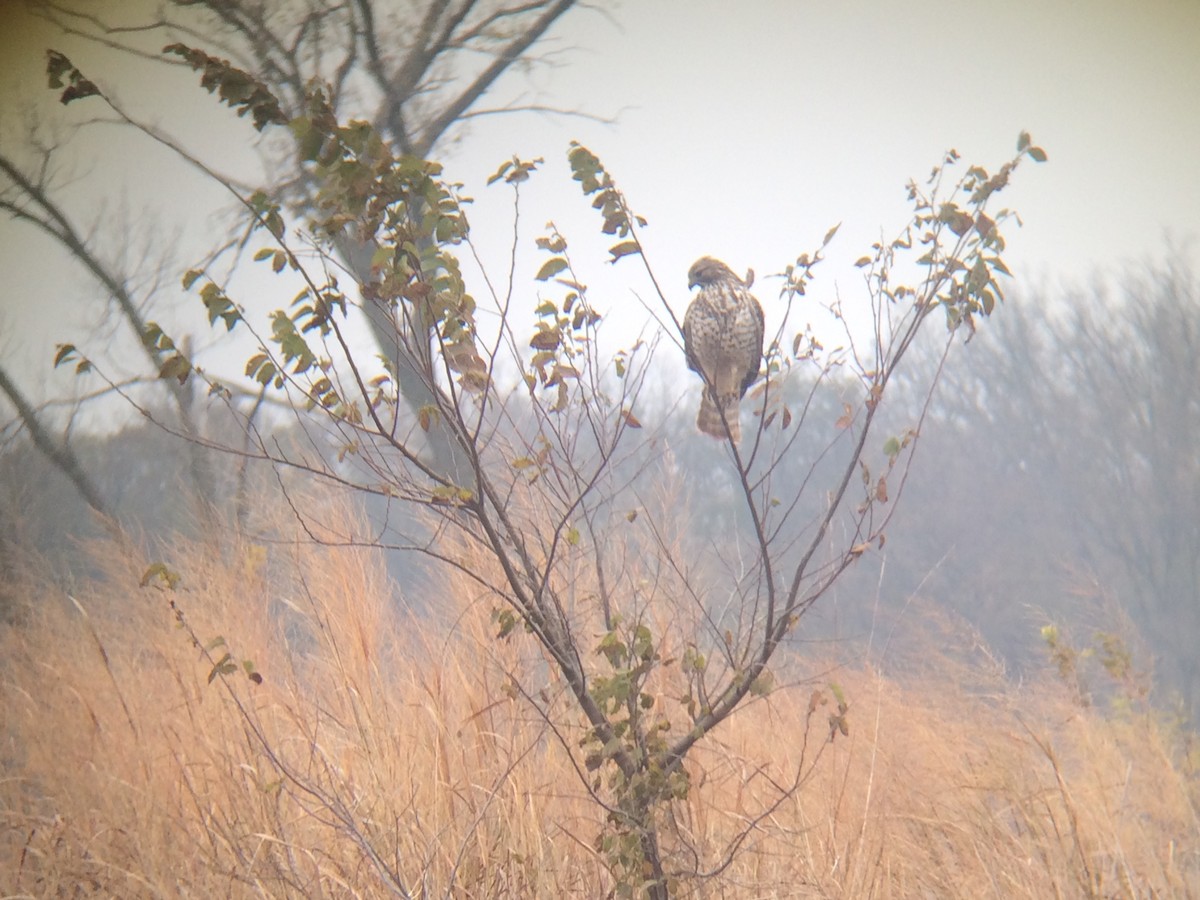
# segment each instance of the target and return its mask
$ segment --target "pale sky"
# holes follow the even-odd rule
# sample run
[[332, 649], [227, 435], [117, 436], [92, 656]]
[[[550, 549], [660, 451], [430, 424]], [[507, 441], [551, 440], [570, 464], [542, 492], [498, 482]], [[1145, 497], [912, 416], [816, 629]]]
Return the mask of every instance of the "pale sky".
[[478, 141], [465, 146], [462, 161], [481, 166], [511, 144], [525, 155], [547, 154], [545, 135], [579, 136], [604, 159], [639, 209], [664, 233], [662, 250], [680, 273], [701, 252], [715, 252], [762, 272], [775, 270], [839, 221], [845, 222], [839, 241], [850, 260], [884, 228], [889, 233], [903, 222], [905, 181], [924, 177], [947, 147], [991, 168], [1006, 159], [1023, 128], [1051, 155], [1048, 165], [1025, 167], [1004, 203], [1017, 207], [1027, 226], [1009, 240], [1014, 262], [1051, 277], [1087, 277], [1094, 269], [1160, 255], [1167, 234], [1185, 245], [1200, 238], [1200, 10], [1196, 1], [1133, 3], [1104, 1], [1016, 0], [1004, 3], [946, 2], [736, 3], [655, 0], [624, 4], [614, 15], [620, 30], [584, 12], [574, 22], [588, 25], [580, 53], [547, 84], [560, 104], [605, 113], [628, 106], [612, 130], [579, 123], [496, 122], [473, 127]]
[[[555, 67], [510, 74], [489, 102], [514, 98], [616, 118], [616, 124], [527, 114], [473, 119], [461, 140], [443, 151], [448, 173], [478, 199], [471, 216], [479, 235], [508, 234], [511, 198], [506, 189], [482, 187], [487, 176], [511, 154], [546, 157], [546, 170], [524, 190], [521, 266], [527, 279], [537, 267], [532, 240], [552, 218], [582, 252], [601, 247], [594, 217], [566, 170], [566, 144], [575, 137], [602, 157], [635, 208], [651, 222], [645, 238], [677, 312], [688, 302], [685, 271], [703, 253], [723, 257], [735, 270], [756, 269], [764, 303], [776, 292], [765, 277], [816, 246], [831, 224], [844, 223], [814, 290], [852, 295], [861, 281], [851, 264], [880, 236], [893, 237], [906, 221], [905, 183], [925, 176], [949, 147], [992, 170], [1012, 154], [1019, 131], [1028, 130], [1051, 157], [1044, 166], [1025, 162], [1001, 203], [1017, 209], [1026, 225], [1010, 233], [1007, 260], [1019, 282], [1055, 286], [1163, 258], [1168, 240], [1200, 263], [1200, 2], [1196, 0], [1086, 0], [851, 2], [710, 2], [706, 0], [598, 1], [605, 11], [575, 10], [550, 32]], [[42, 121], [80, 121], [87, 111], [61, 108], [40, 78], [47, 39], [145, 119], [184, 136], [215, 166], [246, 170], [248, 155], [237, 148], [253, 131], [224, 112], [187, 77], [174, 81], [135, 66], [121, 70], [94, 49], [23, 26], [18, 2], [0, 0], [0, 139], [9, 150], [29, 103]], [[207, 213], [227, 201], [158, 149], [110, 129], [95, 132], [67, 196], [74, 209], [100, 226], [142, 220], [159, 239], [182, 250], [182, 269], [221, 237], [222, 225]], [[48, 242], [6, 221], [0, 223], [0, 266], [8, 288], [0, 300], [0, 353], [37, 401], [53, 392], [44, 374], [57, 341], [104, 340], [80, 302], [96, 292]], [[646, 315], [630, 292], [646, 290], [630, 268], [628, 279], [615, 275], [594, 303], [641, 329]], [[485, 262], [496, 266], [508, 253], [507, 238], [482, 241]], [[137, 259], [141, 239], [122, 230], [110, 238]], [[282, 292], [262, 308], [285, 306], [291, 293]]]

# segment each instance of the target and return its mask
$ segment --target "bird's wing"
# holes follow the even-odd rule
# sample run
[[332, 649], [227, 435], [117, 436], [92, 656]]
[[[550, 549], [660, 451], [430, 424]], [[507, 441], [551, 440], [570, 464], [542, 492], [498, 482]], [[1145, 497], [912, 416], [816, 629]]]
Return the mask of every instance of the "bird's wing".
[[751, 347], [747, 348], [745, 361], [746, 365], [746, 372], [741, 387], [741, 396], [745, 395], [758, 376], [762, 360], [765, 331], [765, 324], [764, 315], [761, 305], [757, 299], [747, 291], [743, 291], [745, 308], [753, 325], [754, 338]]
[[683, 325], [684, 348], [686, 361], [690, 370], [703, 373], [695, 354], [695, 346], [694, 331], [697, 319], [702, 313], [698, 299], [694, 299], [689, 306], [685, 314]]

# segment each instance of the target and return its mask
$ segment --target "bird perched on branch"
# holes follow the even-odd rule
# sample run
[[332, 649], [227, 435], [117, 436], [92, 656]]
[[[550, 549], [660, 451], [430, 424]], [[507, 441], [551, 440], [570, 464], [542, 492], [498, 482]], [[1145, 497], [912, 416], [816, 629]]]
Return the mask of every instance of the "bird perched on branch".
[[703, 257], [694, 263], [689, 271], [689, 288], [701, 288], [687, 310], [683, 324], [685, 354], [689, 368], [699, 373], [705, 382], [697, 422], [699, 431], [723, 440], [727, 435], [735, 442], [740, 441], [740, 400], [758, 376], [763, 351], [764, 318], [761, 306], [748, 289], [749, 284], [738, 277], [723, 263], [711, 257]]

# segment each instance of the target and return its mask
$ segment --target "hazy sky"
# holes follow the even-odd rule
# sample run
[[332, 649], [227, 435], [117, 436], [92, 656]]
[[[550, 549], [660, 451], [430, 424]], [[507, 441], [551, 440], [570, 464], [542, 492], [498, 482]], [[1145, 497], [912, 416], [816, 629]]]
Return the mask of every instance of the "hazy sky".
[[[701, 0], [598, 1], [605, 11], [572, 11], [551, 33], [554, 66], [508, 77], [493, 100], [517, 98], [618, 119], [615, 124], [533, 115], [478, 118], [445, 153], [449, 173], [479, 199], [473, 219], [479, 229], [504, 226], [512, 204], [507, 190], [483, 188], [485, 177], [511, 154], [546, 157], [546, 172], [526, 189], [522, 271], [533, 272], [532, 239], [551, 217], [586, 248], [596, 221], [568, 175], [564, 159], [568, 141], [575, 137], [599, 154], [650, 227], [645, 238], [678, 311], [688, 301], [684, 275], [693, 259], [707, 252], [758, 272], [764, 301], [775, 289], [764, 278], [818, 243], [831, 224], [844, 223], [816, 291], [853, 293], [861, 280], [851, 265], [881, 235], [893, 237], [905, 221], [904, 183], [924, 176], [948, 147], [992, 169], [1013, 153], [1018, 132], [1027, 129], [1051, 157], [1043, 166], [1025, 165], [1000, 201], [1019, 210], [1026, 226], [1010, 235], [1008, 262], [1020, 278], [1051, 286], [1163, 257], [1169, 239], [1200, 261], [1200, 0], [1086, 0], [855, 2], [705, 2]], [[249, 156], [237, 147], [252, 131], [223, 112], [187, 78], [163, 78], [153, 67], [119, 66], [95, 48], [30, 27], [19, 3], [0, 0], [0, 138], [7, 153], [22, 136], [30, 103], [40, 121], [80, 121], [88, 112], [60, 108], [39, 78], [47, 39], [144, 118], [199, 144], [208, 161], [244, 171]], [[182, 250], [184, 267], [221, 237], [222, 225], [205, 212], [227, 202], [159, 150], [111, 130], [90, 132], [92, 142], [73, 166], [67, 202], [135, 261], [141, 245], [137, 230], [110, 224], [142, 221], [159, 240]], [[96, 289], [28, 228], [0, 221], [0, 263], [8, 288], [0, 301], [0, 355], [31, 375], [25, 386], [37, 400], [46, 396], [41, 370], [56, 341], [104, 338], [79, 300], [95, 297]], [[608, 299], [615, 314], [645, 320], [644, 312], [626, 293], [636, 285]], [[504, 259], [507, 243], [484, 246], [485, 261]], [[291, 295], [268, 302], [267, 309], [285, 305]]]
[[[1050, 154], [1050, 164], [1025, 169], [1004, 202], [1019, 208], [1027, 227], [1011, 239], [1013, 258], [1049, 275], [1083, 276], [1095, 266], [1160, 255], [1167, 234], [1186, 244], [1200, 237], [1200, 3], [1020, 0], [998, 3], [949, 2], [737, 3], [655, 0], [625, 4], [613, 15], [620, 29], [584, 12], [578, 16], [581, 52], [547, 81], [561, 103], [604, 113], [627, 106], [616, 129], [589, 129], [570, 121], [556, 129], [564, 137], [588, 131], [587, 141], [617, 174], [630, 197], [664, 233], [662, 251], [677, 256], [677, 272], [701, 252], [714, 251], [765, 273], [820, 238], [828, 224], [845, 221], [839, 245], [850, 260], [884, 228], [890, 231], [902, 222], [906, 179], [924, 176], [946, 148], [955, 147], [970, 161], [995, 166], [1011, 152], [1018, 132], [1026, 128]], [[545, 153], [547, 127], [511, 122], [492, 126], [526, 153]], [[471, 144], [470, 161], [496, 151]]]

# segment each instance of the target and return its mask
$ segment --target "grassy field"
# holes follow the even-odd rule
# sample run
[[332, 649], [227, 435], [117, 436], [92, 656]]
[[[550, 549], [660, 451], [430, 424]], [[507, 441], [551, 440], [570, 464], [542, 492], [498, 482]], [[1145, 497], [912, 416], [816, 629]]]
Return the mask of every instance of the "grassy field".
[[[49, 572], [29, 572], [17, 620], [0, 631], [0, 894], [6, 897], [377, 897], [603, 897], [612, 883], [593, 844], [605, 821], [568, 754], [581, 732], [564, 699], [552, 728], [513, 690], [514, 678], [532, 692], [561, 690], [528, 638], [497, 642], [491, 608], [465, 582], [403, 587], [389, 583], [371, 551], [247, 546], [219, 553], [179, 540], [161, 555], [182, 578], [175, 591], [138, 585], [151, 561], [114, 542], [87, 547], [99, 572], [94, 582], [64, 585]], [[1200, 777], [1188, 763], [1189, 744], [1149, 708], [1083, 707], [1054, 674], [1015, 686], [984, 654], [963, 645], [939, 652], [951, 630], [930, 639], [921, 667], [902, 675], [866, 665], [806, 659], [777, 674], [777, 686], [704, 740], [690, 760], [691, 791], [663, 827], [669, 863], [702, 873], [679, 878], [677, 897], [1200, 897]], [[849, 734], [829, 738], [830, 681], [837, 682], [849, 704]], [[433, 614], [410, 615], [397, 598], [418, 590]]]

